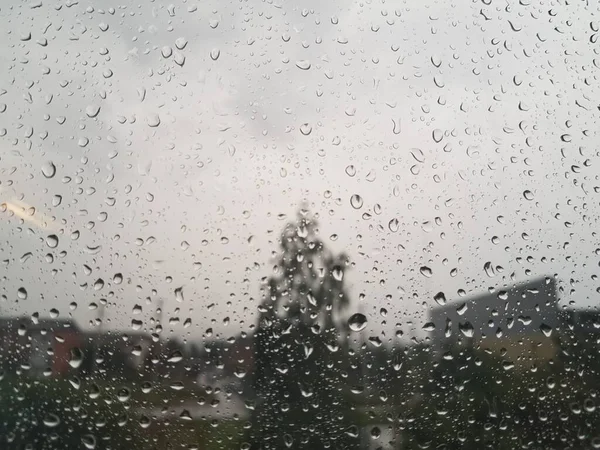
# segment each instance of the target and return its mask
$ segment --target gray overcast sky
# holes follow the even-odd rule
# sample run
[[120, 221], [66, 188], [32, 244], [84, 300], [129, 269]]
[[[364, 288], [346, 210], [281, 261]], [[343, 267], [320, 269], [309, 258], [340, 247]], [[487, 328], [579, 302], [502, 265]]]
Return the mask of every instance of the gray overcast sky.
[[[68, 316], [71, 301], [79, 305], [72, 314], [83, 326], [98, 314], [87, 307], [112, 293], [105, 315], [111, 327], [129, 327], [133, 305], [142, 304], [146, 328], [159, 299], [164, 299], [165, 316], [191, 317], [195, 326], [185, 331], [196, 337], [210, 326], [230, 336], [254, 324], [260, 278], [270, 275], [279, 232], [304, 200], [319, 218], [321, 234], [334, 251], [347, 251], [356, 266], [347, 275], [354, 311], [361, 308], [370, 316], [370, 332], [402, 324], [404, 330], [419, 329], [438, 290], [455, 299], [458, 288], [474, 294], [498, 286], [544, 274], [557, 274], [566, 290], [560, 298], [583, 306], [596, 305], [598, 186], [597, 125], [597, 8], [586, 3], [488, 2], [273, 1], [141, 2], [32, 1], [16, 3], [0, 0], [1, 39], [0, 106], [0, 200], [7, 203], [0, 215], [1, 309], [5, 314], [48, 314], [51, 307]], [[487, 261], [500, 268], [491, 279], [483, 269]], [[350, 206], [353, 193], [364, 199], [360, 210]], [[380, 325], [379, 308], [388, 308], [387, 326]], [[173, 290], [183, 286], [185, 301], [177, 303]], [[50, 248], [45, 237], [56, 234], [59, 246]], [[434, 271], [428, 279], [418, 272], [424, 264]], [[111, 282], [117, 272], [125, 276], [122, 285]], [[27, 299], [17, 296], [20, 286], [27, 290]], [[93, 288], [98, 278], [106, 282], [100, 290]], [[359, 292], [366, 296], [362, 306], [357, 305]], [[398, 231], [388, 223], [397, 218]]]

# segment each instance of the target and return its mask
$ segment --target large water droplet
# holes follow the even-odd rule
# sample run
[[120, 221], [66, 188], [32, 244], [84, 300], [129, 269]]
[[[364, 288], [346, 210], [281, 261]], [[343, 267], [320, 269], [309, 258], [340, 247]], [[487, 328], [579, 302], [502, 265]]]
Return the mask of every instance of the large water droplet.
[[358, 332], [365, 329], [367, 325], [367, 319], [365, 315], [361, 313], [355, 313], [348, 319], [348, 323], [349, 327], [352, 331]]
[[56, 167], [53, 162], [49, 161], [46, 161], [42, 166], [41, 170], [43, 175], [47, 178], [52, 178], [55, 176], [56, 172]]
[[335, 280], [340, 281], [344, 280], [343, 279], [343, 275], [344, 275], [342, 268], [340, 266], [336, 265], [337, 266], [334, 266], [332, 270], [332, 274]]
[[101, 108], [97, 105], [88, 105], [85, 110], [86, 114], [88, 117], [92, 118], [96, 117], [99, 113]]
[[296, 66], [302, 70], [306, 70], [310, 69], [311, 65], [310, 61], [306, 60], [300, 60], [296, 62]]
[[43, 419], [43, 424], [48, 427], [53, 428], [59, 425], [61, 421], [59, 417], [57, 415], [52, 413], [48, 413]]
[[79, 348], [75, 347], [76, 348], [72, 348], [70, 352], [69, 365], [74, 368], [79, 368], [83, 361], [83, 353]]
[[151, 114], [147, 116], [146, 121], [147, 125], [154, 128], [159, 126], [161, 122], [160, 118], [158, 114]]
[[445, 305], [447, 302], [445, 295], [443, 292], [439, 292], [434, 296], [434, 300], [440, 305]]
[[59, 240], [57, 236], [53, 234], [48, 236], [47, 236], [45, 241], [46, 241], [47, 246], [51, 248], [55, 248], [58, 246], [59, 242]]
[[433, 273], [431, 269], [430, 268], [426, 266], [422, 266], [420, 269], [420, 273], [424, 276], [428, 278], [430, 278], [431, 277]]
[[351, 206], [355, 209], [360, 209], [363, 205], [363, 200], [361, 196], [357, 194], [355, 194], [351, 196], [350, 202]]

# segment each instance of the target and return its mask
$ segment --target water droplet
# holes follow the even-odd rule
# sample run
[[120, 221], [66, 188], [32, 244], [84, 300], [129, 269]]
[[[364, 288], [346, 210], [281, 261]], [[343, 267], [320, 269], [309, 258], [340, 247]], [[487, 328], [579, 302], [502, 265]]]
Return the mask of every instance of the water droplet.
[[306, 70], [310, 69], [311, 65], [310, 61], [306, 60], [300, 60], [296, 62], [296, 66], [302, 70]]
[[421, 163], [423, 163], [425, 159], [424, 154], [422, 150], [418, 148], [411, 148], [410, 151], [411, 154], [415, 160]]
[[441, 142], [441, 141], [443, 138], [443, 134], [442, 130], [438, 129], [434, 129], [432, 133], [433, 140], [437, 143]]
[[473, 325], [469, 322], [468, 321], [463, 323], [459, 323], [459, 329], [462, 333], [465, 336], [470, 338], [474, 336], [474, 329]]
[[361, 313], [355, 313], [348, 319], [348, 323], [349, 327], [352, 331], [358, 332], [363, 330], [366, 328], [367, 324], [367, 320], [366, 316]]
[[356, 174], [356, 169], [354, 165], [348, 165], [345, 170], [346, 174], [351, 177], [354, 177]]
[[350, 202], [351, 206], [355, 209], [360, 209], [363, 205], [363, 200], [361, 196], [357, 194], [355, 194], [351, 196]]
[[123, 277], [121, 273], [118, 273], [113, 276], [113, 283], [119, 285], [117, 284], [121, 284], [123, 280]]
[[76, 347], [71, 349], [70, 353], [69, 364], [72, 368], [76, 368], [80, 367], [83, 361], [83, 352], [78, 348]]
[[445, 305], [447, 302], [445, 295], [443, 292], [439, 292], [434, 296], [434, 300], [440, 305]]
[[87, 116], [91, 118], [95, 118], [99, 113], [101, 108], [97, 105], [88, 105], [85, 111]]
[[435, 330], [435, 324], [432, 322], [428, 322], [424, 324], [422, 328], [424, 331], [431, 332]]
[[46, 237], [46, 243], [49, 248], [55, 248], [58, 246], [59, 242], [59, 240], [57, 236], [53, 234]]
[[493, 265], [489, 261], [484, 264], [484, 270], [487, 276], [491, 278], [495, 276], [496, 274]]
[[17, 291], [17, 295], [20, 300], [23, 300], [27, 299], [28, 294], [25, 288], [24, 287], [20, 287]]
[[174, 294], [175, 292], [175, 298], [177, 302], [183, 302], [184, 300], [183, 287], [178, 287], [180, 288], [175, 289]]
[[332, 274], [335, 280], [340, 281], [344, 280], [343, 279], [343, 274], [344, 274], [342, 269], [340, 266], [336, 265], [337, 266], [334, 266], [332, 270]]
[[183, 50], [186, 46], [188, 42], [186, 38], [182, 37], [180, 37], [176, 39], [175, 44], [176, 48], [180, 50]]
[[552, 333], [553, 329], [548, 325], [543, 323], [540, 325], [540, 329], [546, 337], [550, 337]]
[[429, 267], [425, 266], [422, 266], [420, 269], [420, 273], [424, 276], [428, 278], [432, 276], [433, 272], [432, 271]]
[[395, 233], [396, 232], [399, 230], [399, 222], [397, 218], [394, 218], [390, 220], [388, 224], [388, 227], [390, 231]]
[[43, 164], [41, 170], [42, 170], [42, 174], [47, 178], [52, 178], [55, 176], [56, 172], [56, 167], [53, 162], [49, 161], [47, 161], [47, 162]]
[[173, 52], [171, 47], [169, 46], [163, 46], [161, 49], [161, 53], [163, 57], [164, 58], [170, 58]]
[[525, 190], [523, 193], [523, 195], [525, 199], [530, 201], [533, 200], [534, 196], [532, 192], [529, 190]]
[[159, 126], [161, 122], [160, 118], [158, 114], [151, 114], [147, 116], [146, 121], [147, 125], [150, 127], [157, 127]]
[[82, 436], [81, 440], [85, 448], [89, 450], [92, 450], [96, 448], [96, 437], [90, 434], [87, 434]]
[[309, 135], [312, 131], [312, 127], [311, 125], [307, 123], [302, 123], [304, 124], [300, 125], [300, 131], [304, 136]]
[[59, 425], [61, 422], [60, 418], [55, 414], [51, 413], [47, 413], [43, 420], [44, 425], [50, 428], [53, 428]]
[[467, 303], [463, 303], [457, 307], [456, 310], [459, 315], [464, 315], [468, 308]]
[[211, 59], [214, 61], [218, 60], [220, 56], [220, 50], [215, 48], [211, 50], [210, 55]]

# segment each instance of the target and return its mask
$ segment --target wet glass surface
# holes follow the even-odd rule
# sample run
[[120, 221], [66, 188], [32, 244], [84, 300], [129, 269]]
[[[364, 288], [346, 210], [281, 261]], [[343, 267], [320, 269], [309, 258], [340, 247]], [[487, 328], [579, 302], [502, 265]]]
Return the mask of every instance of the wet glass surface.
[[600, 281], [598, 134], [599, 6], [592, 2], [476, 1], [468, 2], [346, 1], [154, 1], [114, 3], [71, 0], [0, 1], [0, 399], [0, 448], [13, 449], [517, 449], [599, 449]]

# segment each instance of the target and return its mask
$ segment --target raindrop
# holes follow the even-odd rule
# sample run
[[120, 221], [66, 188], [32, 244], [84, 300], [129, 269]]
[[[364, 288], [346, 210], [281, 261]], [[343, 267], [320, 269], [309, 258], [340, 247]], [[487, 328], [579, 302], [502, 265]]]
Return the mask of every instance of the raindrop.
[[543, 323], [540, 325], [540, 329], [546, 337], [550, 337], [552, 333], [553, 329], [548, 325]]
[[171, 47], [169, 46], [163, 46], [161, 50], [161, 55], [162, 53], [163, 58], [170, 58], [173, 52]]
[[332, 274], [335, 280], [340, 281], [344, 280], [343, 279], [343, 271], [341, 267], [337, 265], [335, 266], [334, 266], [332, 270]]
[[85, 111], [87, 116], [91, 118], [95, 118], [99, 113], [101, 108], [97, 105], [90, 105], [88, 106], [87, 106]]
[[354, 177], [356, 174], [356, 169], [354, 165], [348, 165], [345, 170], [346, 174], [351, 177]]
[[525, 199], [530, 201], [533, 200], [534, 196], [532, 192], [529, 190], [525, 190], [523, 193], [523, 195]]
[[81, 350], [76, 347], [71, 349], [70, 353], [69, 364], [72, 368], [76, 368], [80, 367], [83, 361], [83, 354]]
[[175, 298], [177, 302], [183, 302], [184, 300], [183, 287], [178, 287], [180, 288], [176, 288], [174, 292], [175, 294]]
[[411, 154], [415, 160], [421, 163], [423, 163], [425, 158], [422, 150], [418, 148], [413, 148], [411, 149], [410, 150]]
[[420, 273], [424, 276], [428, 278], [430, 278], [431, 277], [433, 273], [431, 269], [430, 268], [426, 266], [422, 266], [420, 269]]
[[311, 63], [307, 60], [300, 60], [296, 62], [296, 66], [302, 70], [306, 70], [310, 69], [311, 65]]
[[47, 162], [43, 164], [41, 169], [44, 176], [49, 179], [54, 177], [56, 173], [56, 167], [53, 162], [49, 161], [47, 161]]
[[434, 331], [436, 327], [434, 323], [432, 322], [428, 322], [424, 324], [422, 328], [425, 331], [430, 332]]
[[352, 331], [358, 332], [363, 330], [366, 328], [367, 324], [367, 320], [366, 316], [360, 313], [355, 313], [348, 319], [348, 323], [349, 327]]
[[82, 436], [81, 440], [85, 448], [89, 450], [92, 450], [96, 448], [96, 437], [90, 434], [87, 434]]
[[59, 425], [61, 421], [60, 422], [60, 418], [57, 415], [52, 413], [49, 413], [44, 417], [43, 422], [46, 427], [53, 428]]
[[399, 222], [397, 218], [394, 218], [390, 220], [388, 224], [388, 227], [390, 231], [395, 233], [396, 232], [399, 230]]
[[355, 194], [351, 196], [350, 202], [351, 206], [355, 209], [360, 209], [363, 205], [363, 200], [361, 196], [357, 194]]
[[459, 329], [462, 333], [465, 336], [470, 338], [474, 336], [474, 329], [473, 325], [469, 322], [468, 321], [463, 323], [459, 323]]
[[211, 50], [210, 55], [211, 59], [214, 61], [218, 60], [220, 56], [220, 50], [215, 48]]
[[159, 126], [161, 122], [160, 118], [158, 114], [151, 114], [147, 116], [146, 121], [147, 125], [154, 128]]
[[48, 236], [47, 236], [45, 241], [47, 246], [50, 248], [55, 248], [58, 246], [59, 242], [59, 240], [57, 236], [53, 234]]
[[434, 300], [440, 305], [444, 306], [447, 302], [445, 295], [443, 292], [439, 292], [434, 296]]
[[24, 287], [20, 287], [17, 291], [17, 295], [20, 300], [23, 300], [27, 299], [28, 294], [25, 288]]
[[496, 274], [494, 268], [490, 262], [489, 261], [484, 264], [484, 270], [487, 276], [491, 278], [495, 276]]
[[304, 124], [300, 125], [300, 131], [304, 136], [309, 135], [312, 131], [312, 127], [311, 125], [307, 123], [302, 123]]

